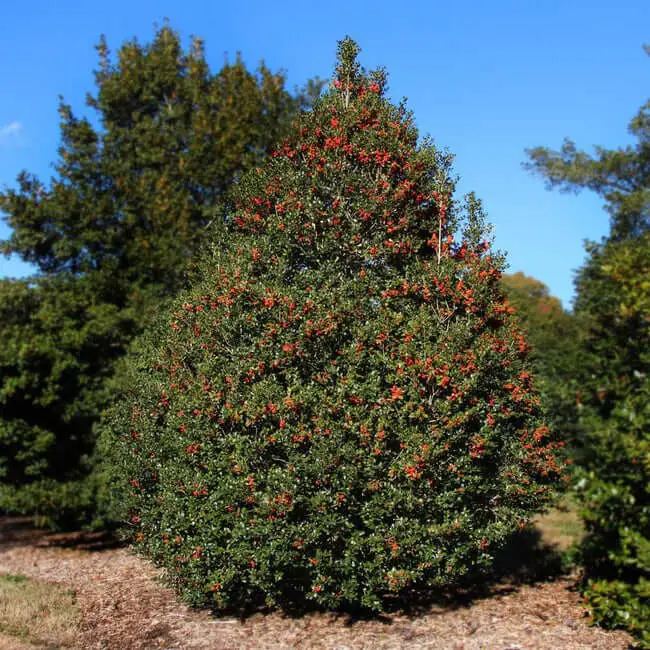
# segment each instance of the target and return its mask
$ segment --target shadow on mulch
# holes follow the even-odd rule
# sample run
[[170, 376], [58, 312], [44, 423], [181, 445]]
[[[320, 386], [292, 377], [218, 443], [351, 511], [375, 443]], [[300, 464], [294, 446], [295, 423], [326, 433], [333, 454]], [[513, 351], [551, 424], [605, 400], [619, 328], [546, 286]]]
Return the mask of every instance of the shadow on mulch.
[[[328, 613], [350, 627], [358, 622], [372, 620], [389, 625], [393, 624], [392, 616], [399, 615], [415, 618], [424, 614], [433, 615], [447, 611], [467, 608], [477, 601], [492, 598], [499, 598], [517, 591], [522, 586], [551, 581], [568, 574], [562, 553], [554, 546], [544, 542], [538, 529], [530, 527], [518, 533], [498, 552], [490, 572], [467, 576], [453, 587], [434, 587], [410, 591], [400, 596], [386, 596], [382, 603], [383, 612], [379, 613], [359, 608], [343, 607], [334, 612], [305, 601], [303, 593], [290, 594], [278, 607], [270, 608], [264, 604], [264, 598], [249, 601], [246, 607], [212, 611], [214, 618], [235, 617], [243, 621], [255, 615], [279, 612], [287, 618], [298, 619], [314, 613]], [[87, 551], [100, 551], [127, 546], [113, 531], [54, 533], [34, 527], [33, 519], [28, 517], [0, 517], [0, 550], [17, 546], [56, 547]]]
[[126, 546], [113, 531], [80, 531], [55, 533], [35, 526], [33, 517], [0, 517], [0, 550], [20, 546], [29, 545], [40, 548], [47, 547], [56, 547], [87, 551], [99, 551]]
[[387, 595], [382, 602], [383, 611], [379, 613], [367, 609], [343, 607], [336, 611], [328, 610], [310, 603], [305, 604], [303, 594], [297, 593], [295, 598], [288, 597], [277, 609], [265, 606], [262, 598], [257, 602], [250, 602], [246, 608], [236, 608], [225, 610], [212, 610], [214, 618], [236, 617], [243, 621], [257, 614], [268, 614], [279, 611], [287, 618], [300, 618], [317, 612], [333, 614], [337, 619], [343, 619], [344, 625], [353, 626], [356, 622], [373, 620], [390, 626], [393, 622], [392, 616], [399, 615], [415, 618], [424, 614], [433, 615], [472, 606], [475, 601], [492, 598], [499, 598], [518, 591], [523, 585], [533, 585], [552, 581], [570, 574], [564, 555], [556, 546], [544, 542], [540, 531], [530, 526], [512, 536], [506, 545], [497, 553], [491, 571], [466, 576], [453, 587], [435, 587], [409, 591], [400, 597]]
[[516, 585], [533, 584], [550, 581], [569, 574], [570, 570], [567, 564], [566, 555], [556, 545], [545, 542], [541, 532], [538, 528], [530, 526], [511, 537], [507, 544], [496, 554], [493, 568], [490, 577], [494, 580], [502, 582], [507, 581]]

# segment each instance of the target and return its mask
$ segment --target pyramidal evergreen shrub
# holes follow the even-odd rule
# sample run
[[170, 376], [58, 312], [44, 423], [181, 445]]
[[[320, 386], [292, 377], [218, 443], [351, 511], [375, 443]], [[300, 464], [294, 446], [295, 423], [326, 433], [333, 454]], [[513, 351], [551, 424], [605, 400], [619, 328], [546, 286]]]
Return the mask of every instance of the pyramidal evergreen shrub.
[[270, 604], [312, 600], [326, 607], [357, 606], [381, 609], [383, 596], [424, 586], [449, 585], [471, 570], [489, 565], [493, 550], [536, 511], [545, 508], [562, 473], [555, 443], [539, 417], [539, 400], [526, 364], [528, 345], [515, 326], [499, 283], [502, 259], [489, 248], [479, 202], [471, 195], [461, 202], [455, 200], [450, 155], [419, 139], [410, 113], [386, 99], [384, 72], [366, 73], [357, 62], [358, 47], [348, 38], [340, 43], [334, 83], [263, 168], [251, 172], [241, 183], [239, 201], [195, 284], [149, 334], [131, 366], [132, 387], [114, 411], [113, 439], [103, 442], [114, 463], [131, 534], [141, 552], [163, 567], [180, 594], [190, 603], [231, 607], [263, 599]]

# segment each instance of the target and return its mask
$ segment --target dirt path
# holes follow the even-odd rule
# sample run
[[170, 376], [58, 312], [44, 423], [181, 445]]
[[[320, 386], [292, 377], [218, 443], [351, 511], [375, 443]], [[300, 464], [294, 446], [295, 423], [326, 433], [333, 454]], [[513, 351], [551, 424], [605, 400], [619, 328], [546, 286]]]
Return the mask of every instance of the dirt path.
[[505, 585], [496, 588], [490, 597], [452, 608], [432, 607], [426, 614], [417, 617], [393, 616], [383, 621], [350, 621], [347, 617], [316, 613], [297, 618], [288, 618], [278, 614], [252, 616], [244, 621], [234, 618], [215, 619], [205, 612], [192, 611], [176, 602], [171, 591], [158, 583], [159, 572], [149, 564], [133, 556], [125, 548], [93, 551], [37, 545], [44, 542], [42, 537], [10, 536], [0, 530], [0, 573], [20, 573], [37, 580], [52, 582], [75, 590], [83, 622], [79, 647], [89, 650], [192, 649], [334, 649], [338, 650], [423, 648], [448, 649], [601, 649], [615, 650], [628, 648], [632, 638], [621, 632], [607, 632], [587, 626], [578, 594], [572, 591], [570, 581], [563, 580], [516, 588]]

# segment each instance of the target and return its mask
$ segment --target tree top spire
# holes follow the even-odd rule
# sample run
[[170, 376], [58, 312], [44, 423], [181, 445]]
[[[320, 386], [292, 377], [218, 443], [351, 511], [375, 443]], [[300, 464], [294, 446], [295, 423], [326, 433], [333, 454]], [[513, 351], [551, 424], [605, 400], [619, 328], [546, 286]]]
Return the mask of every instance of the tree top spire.
[[357, 59], [361, 49], [355, 41], [347, 35], [344, 39], [338, 42], [337, 54], [336, 77], [339, 81], [347, 86], [352, 85], [356, 82], [361, 74], [361, 67]]
[[339, 41], [336, 53], [336, 67], [335, 74], [336, 80], [340, 82], [345, 89], [350, 89], [358, 83], [362, 73], [361, 65], [357, 59], [361, 50], [357, 43], [347, 35], [343, 40]]
[[[338, 42], [337, 53], [337, 63], [335, 68], [334, 85], [338, 90], [344, 94], [346, 109], [352, 98], [357, 96], [359, 89], [363, 86], [369, 86], [373, 91], [383, 96], [386, 86], [387, 76], [385, 70], [381, 68], [368, 72], [358, 63], [358, 55], [362, 50], [352, 38], [348, 36]], [[365, 94], [362, 89], [361, 95]]]

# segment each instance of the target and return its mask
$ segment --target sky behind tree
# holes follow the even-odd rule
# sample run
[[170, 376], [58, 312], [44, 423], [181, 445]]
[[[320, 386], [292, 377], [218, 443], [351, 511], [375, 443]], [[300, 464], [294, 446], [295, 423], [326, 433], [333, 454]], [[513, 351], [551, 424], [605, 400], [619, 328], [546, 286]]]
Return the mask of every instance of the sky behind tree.
[[[540, 145], [558, 148], [566, 135], [587, 151], [595, 144], [614, 147], [632, 142], [625, 127], [646, 98], [650, 63], [641, 46], [649, 40], [650, 1], [644, 0], [571, 0], [468, 0], [451, 3], [420, 1], [401, 3], [378, 1], [312, 3], [287, 1], [275, 4], [254, 0], [244, 3], [150, 1], [98, 3], [71, 1], [57, 3], [35, 0], [31, 3], [6, 3], [0, 23], [0, 68], [4, 85], [0, 110], [0, 185], [14, 186], [17, 174], [24, 168], [48, 181], [59, 141], [57, 98], [61, 94], [78, 115], [90, 114], [84, 103], [86, 93], [93, 90], [93, 71], [97, 66], [96, 43], [103, 32], [112, 51], [134, 36], [144, 43], [152, 38], [155, 24], [167, 19], [188, 43], [190, 35], [203, 37], [213, 71], [239, 51], [250, 68], [263, 59], [272, 69], [285, 68], [290, 84], [302, 85], [310, 76], [331, 76], [337, 41], [348, 34], [362, 46], [361, 62], [367, 67], [385, 66], [389, 73], [389, 95], [396, 101], [406, 96], [422, 135], [428, 132], [439, 145], [455, 153], [460, 192], [474, 190], [484, 203], [495, 232], [496, 247], [507, 251], [511, 271], [520, 271], [544, 281], [568, 308], [573, 294], [573, 271], [584, 261], [584, 239], [598, 239], [608, 231], [608, 217], [597, 198], [584, 193], [578, 197], [545, 191], [543, 182], [521, 169], [525, 148]], [[0, 277], [24, 275], [31, 269], [18, 261], [0, 257]], [[0, 239], [9, 235], [5, 223], [1, 223]]]

